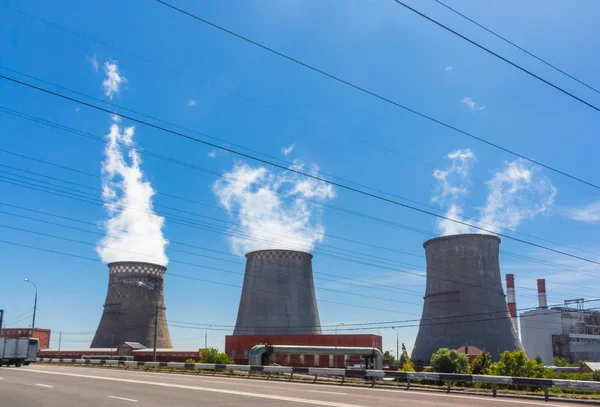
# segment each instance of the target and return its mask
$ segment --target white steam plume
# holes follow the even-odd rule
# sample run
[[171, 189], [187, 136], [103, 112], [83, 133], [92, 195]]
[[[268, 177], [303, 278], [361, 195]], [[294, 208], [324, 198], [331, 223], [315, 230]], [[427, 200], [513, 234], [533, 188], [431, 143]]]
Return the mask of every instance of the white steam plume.
[[[438, 182], [436, 189], [436, 194], [432, 199], [432, 201], [442, 205], [449, 205], [449, 210], [443, 215], [448, 218], [462, 221], [462, 202], [469, 192], [470, 182], [469, 177], [468, 179], [471, 163], [477, 159], [473, 153], [469, 148], [457, 150], [448, 154], [447, 157], [451, 160], [451, 164], [444, 170], [436, 169], [433, 175]], [[448, 235], [472, 232], [470, 227], [445, 219], [437, 219], [437, 229], [440, 234]]]
[[120, 128], [117, 123], [113, 123], [107, 137], [108, 141], [105, 151], [105, 159], [102, 164], [103, 184], [103, 196], [110, 219], [103, 223], [106, 230], [106, 235], [99, 243], [96, 250], [103, 262], [108, 263], [118, 261], [140, 261], [160, 264], [166, 266], [168, 261], [165, 251], [168, 241], [163, 237], [162, 229], [164, 222], [164, 218], [155, 214], [153, 210], [152, 198], [155, 193], [150, 183], [146, 181], [140, 168], [141, 160], [137, 152], [133, 149], [129, 149], [127, 161], [120, 145], [133, 146], [134, 127]]
[[[262, 249], [286, 249], [304, 251], [311, 251], [317, 243], [323, 240], [325, 230], [323, 225], [312, 220], [319, 215], [314, 213], [315, 207], [303, 198], [319, 201], [324, 201], [335, 197], [335, 193], [331, 185], [312, 179], [305, 179], [285, 173], [277, 174], [270, 172], [264, 167], [252, 167], [245, 164], [236, 164], [233, 169], [213, 185], [213, 191], [218, 198], [221, 205], [237, 217], [242, 228], [236, 228], [235, 233], [243, 236], [231, 236], [230, 242], [235, 253], [240, 254]], [[295, 164], [294, 168], [301, 169], [303, 164]], [[311, 171], [316, 172], [318, 167], [314, 166]]]

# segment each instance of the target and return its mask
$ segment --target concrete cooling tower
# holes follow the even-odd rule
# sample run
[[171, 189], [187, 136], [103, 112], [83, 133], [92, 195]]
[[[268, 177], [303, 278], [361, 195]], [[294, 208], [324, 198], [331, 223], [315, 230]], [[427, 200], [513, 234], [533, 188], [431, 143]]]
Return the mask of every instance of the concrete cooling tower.
[[467, 344], [488, 351], [496, 361], [502, 351], [522, 349], [518, 336], [511, 322], [501, 282], [499, 263], [499, 238], [491, 235], [477, 234], [463, 234], [434, 238], [424, 243], [427, 265], [426, 291], [421, 322], [412, 355], [412, 360], [427, 363], [434, 352], [441, 348], [457, 349]]
[[236, 325], [233, 335], [321, 334], [320, 322], [314, 287], [312, 265], [312, 255], [307, 253], [289, 250], [260, 250], [246, 254], [247, 259], [242, 293]]
[[168, 327], [166, 321], [164, 295], [163, 294], [165, 267], [160, 265], [138, 262], [114, 262], [109, 264], [109, 282], [108, 291], [101, 320], [90, 348], [110, 348], [126, 342], [138, 342], [148, 347], [154, 347], [155, 312], [158, 306], [157, 348], [173, 348]]

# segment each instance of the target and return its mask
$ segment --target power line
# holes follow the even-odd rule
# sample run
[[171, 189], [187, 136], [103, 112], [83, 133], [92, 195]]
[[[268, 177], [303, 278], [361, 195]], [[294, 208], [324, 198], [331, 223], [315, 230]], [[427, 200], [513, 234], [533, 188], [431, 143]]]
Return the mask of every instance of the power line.
[[369, 192], [334, 181], [330, 181], [295, 168], [286, 167], [282, 165], [226, 147], [210, 142], [179, 132], [162, 127], [149, 122], [116, 112], [111, 111], [105, 108], [31, 84], [0, 74], [0, 78], [41, 92], [67, 100], [107, 113], [115, 114], [121, 117], [170, 134], [231, 153], [246, 158], [259, 162], [312, 179], [319, 181], [365, 196], [441, 219], [445, 220], [485, 232], [555, 253], [598, 265], [600, 265], [600, 262], [589, 259], [522, 239], [516, 238], [506, 234], [497, 232], [429, 211]]
[[[248, 38], [184, 10], [174, 6], [161, 0], [155, 0], [159, 3], [194, 19], [226, 33], [276, 55], [320, 74], [352, 88], [409, 112], [427, 120], [496, 148], [515, 156], [582, 183], [600, 190], [600, 185], [598, 185], [545, 164], [521, 154], [515, 151], [492, 142], [437, 119], [433, 117], [403, 105], [388, 98], [341, 78], [285, 54]], [[590, 106], [597, 110], [600, 110], [591, 104]]]
[[[334, 255], [323, 252], [324, 256], [357, 264], [364, 265], [400, 273], [414, 275], [425, 278], [426, 275], [396, 268], [380, 264], [369, 263], [357, 258], [352, 259], [347, 256], [341, 257], [338, 255]], [[217, 230], [200, 226], [193, 221], [189, 221], [185, 218], [177, 217], [180, 221], [175, 221], [171, 218], [176, 215], [169, 214], [165, 214], [170, 216], [169, 221], [173, 223], [190, 227], [197, 228], [223, 234], [236, 236], [252, 240], [273, 244], [273, 241], [266, 241], [262, 239], [256, 239], [244, 234], [237, 234], [231, 231], [224, 232], [217, 229]], [[102, 206], [102, 203], [98, 202], [91, 202], [86, 199], [92, 199], [85, 196], [85, 200], [70, 196], [75, 194], [70, 192], [63, 192], [70, 195], [65, 195], [57, 194], [53, 192], [29, 187], [30, 189], [39, 190], [43, 192], [54, 194], [68, 198], [77, 200], [95, 205]], [[598, 277], [597, 275], [588, 273], [574, 269], [572, 269], [573, 271], [588, 275], [592, 277]], [[470, 284], [466, 282], [462, 282], [460, 283], [472, 286], [476, 288], [481, 288], [481, 285]], [[401, 262], [397, 262], [397, 263], [420, 268], [419, 266]], [[450, 279], [447, 279], [436, 277], [436, 279], [452, 282], [457, 282]], [[216, 225], [209, 224], [213, 229]], [[2, 177], [0, 175], [0, 182], [7, 182], [1, 180]], [[138, 209], [131, 207], [133, 210], [140, 211]], [[130, 207], [126, 205], [120, 205], [124, 207]], [[175, 210], [179, 210], [176, 208], [169, 208]], [[575, 286], [573, 287], [582, 288], [579, 286]], [[13, 205], [6, 205], [9, 206], [16, 207]], [[55, 215], [49, 214], [50, 217]], [[377, 256], [372, 256], [377, 259]], [[562, 284], [571, 285], [567, 283]], [[48, 188], [46, 185], [44, 188]], [[60, 216], [62, 218], [66, 217]]]
[[462, 13], [439, 0], [433, 0], [444, 7], [474, 24], [496, 37], [518, 49], [537, 60], [559, 72], [572, 79], [580, 84], [597, 93], [600, 93], [600, 91], [588, 84], [561, 69], [547, 61], [520, 46], [497, 33], [488, 28]]
[[[39, 17], [11, 7], [1, 3], [0, 6], [12, 11], [30, 18], [36, 20], [72, 35], [77, 36], [86, 40], [114, 50], [132, 57], [146, 63], [174, 73], [181, 77], [194, 80], [213, 88], [224, 90], [238, 98], [252, 103], [265, 108], [280, 112], [309, 124], [339, 135], [377, 148], [400, 157], [406, 158], [426, 166], [435, 167], [434, 165], [419, 158], [407, 155], [386, 146], [377, 144], [370, 140], [347, 134], [338, 129], [329, 126], [322, 123], [298, 114], [270, 104], [255, 98], [247, 96], [233, 89], [213, 83], [161, 63], [118, 47], [114, 45], [97, 39], [90, 36]], [[185, 129], [184, 127], [176, 126]]]
[[[411, 7], [399, 0], [393, 0], [398, 4], [426, 19], [453, 34], [459, 37], [486, 52], [505, 62], [538, 80], [572, 98], [599, 112], [600, 112], [600, 108], [580, 98], [560, 87], [534, 73], [515, 63], [506, 58], [474, 41], [432, 18], [417, 10]], [[160, 0], [156, 0], [158, 1], [162, 3]]]
[[[237, 178], [220, 174], [193, 164], [188, 163], [132, 146], [118, 144], [124, 148], [132, 150], [145, 155], [213, 175], [217, 177], [224, 178], [249, 185], [253, 185], [268, 189], [273, 192], [282, 195], [279, 191], [274, 190], [264, 184], [245, 182]], [[106, 144], [106, 140], [101, 137], [39, 118], [5, 108], [0, 106], [0, 110], [8, 114], [63, 131], [70, 134], [74, 134]], [[24, 155], [0, 149], [0, 151], [23, 158], [70, 171], [82, 174], [96, 178], [103, 178], [96, 174], [93, 174], [69, 167]], [[532, 238], [563, 247], [595, 255], [599, 254], [586, 250], [566, 245], [558, 242], [524, 233], [511, 229], [506, 228], [504, 229], [516, 234]], [[304, 198], [301, 198], [305, 201], [317, 206], [327, 207], [339, 211], [349, 213], [353, 215], [381, 222], [381, 219], [371, 217], [367, 215], [347, 210], [333, 205], [327, 204]], [[328, 234], [329, 237], [385, 250], [410, 255], [414, 255], [405, 252], [380, 246]], [[196, 204], [220, 210], [224, 210], [223, 208], [164, 193], [158, 192], [158, 194]], [[406, 229], [432, 236], [437, 236], [428, 232], [403, 225], [386, 221], [386, 223]], [[230, 212], [245, 217], [264, 220], [263, 218], [253, 217], [247, 215], [243, 215], [238, 212], [232, 211]], [[525, 256], [519, 257], [543, 264], [551, 265], [550, 264], [530, 259]], [[442, 211], [444, 209], [432, 207]], [[428, 205], [416, 202], [424, 206]], [[510, 253], [503, 251], [506, 254], [511, 255]], [[20, 169], [16, 169], [20, 171], [27, 171]], [[89, 186], [82, 186], [89, 189]], [[555, 268], [560, 266], [552, 265]], [[43, 176], [52, 179], [52, 177]], [[60, 180], [62, 182], [71, 182]], [[407, 200], [411, 202], [416, 201]]]

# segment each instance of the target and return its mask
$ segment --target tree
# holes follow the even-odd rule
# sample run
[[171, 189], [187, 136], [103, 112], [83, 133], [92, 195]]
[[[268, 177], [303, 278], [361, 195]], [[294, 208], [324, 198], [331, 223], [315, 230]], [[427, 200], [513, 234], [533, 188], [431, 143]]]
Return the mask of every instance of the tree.
[[524, 351], [518, 350], [513, 352], [507, 351], [503, 352], [498, 362], [492, 364], [488, 370], [488, 374], [504, 376], [523, 377], [543, 377], [546, 372], [544, 365], [540, 360], [536, 360], [528, 359]]
[[491, 354], [483, 350], [470, 364], [470, 369], [472, 374], [480, 375], [485, 373], [489, 368], [491, 364]]
[[211, 363], [222, 364], [228, 364], [233, 363], [229, 356], [225, 353], [221, 353], [215, 348], [208, 348], [202, 350], [201, 358], [200, 359], [200, 363], [208, 363], [213, 364]]
[[383, 355], [383, 359], [388, 361], [388, 364], [391, 366], [397, 366], [397, 361], [394, 355], [388, 350], [389, 351], [385, 351]]
[[553, 357], [552, 360], [552, 364], [555, 366], [561, 367], [574, 366], [578, 366], [569, 364], [567, 360], [563, 357]]
[[431, 356], [430, 363], [433, 371], [443, 373], [467, 373], [469, 364], [467, 356], [463, 354], [459, 354], [456, 350], [451, 350], [447, 348], [441, 348]]

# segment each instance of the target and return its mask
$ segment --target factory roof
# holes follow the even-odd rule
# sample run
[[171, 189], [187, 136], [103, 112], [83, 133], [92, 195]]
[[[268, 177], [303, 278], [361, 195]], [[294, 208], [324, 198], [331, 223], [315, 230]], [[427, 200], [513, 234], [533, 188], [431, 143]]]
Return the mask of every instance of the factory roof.
[[124, 342], [124, 346], [125, 345], [135, 350], [141, 349], [145, 349], [148, 348], [144, 345], [138, 342]]
[[[467, 344], [468, 350], [468, 355], [475, 356], [477, 356], [482, 353], [482, 350], [474, 346], [468, 345]], [[465, 347], [465, 346], [459, 347], [461, 348], [456, 349], [457, 352], [462, 354], [466, 354]]]

